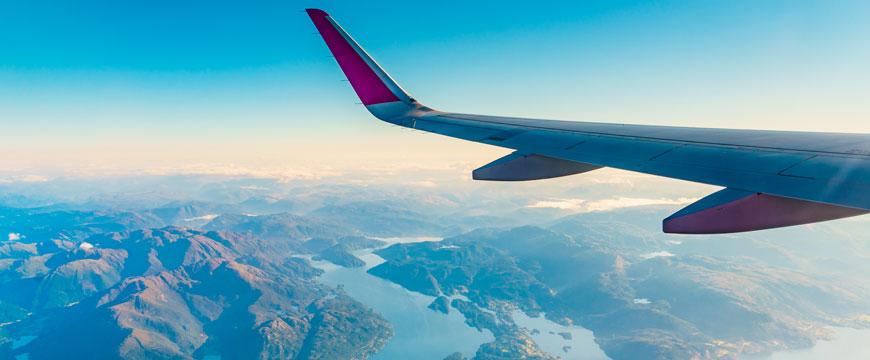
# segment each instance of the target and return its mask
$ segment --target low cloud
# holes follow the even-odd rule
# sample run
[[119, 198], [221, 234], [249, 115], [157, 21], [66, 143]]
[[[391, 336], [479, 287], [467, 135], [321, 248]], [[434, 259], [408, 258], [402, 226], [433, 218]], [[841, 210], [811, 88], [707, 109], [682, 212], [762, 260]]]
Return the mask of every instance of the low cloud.
[[693, 202], [695, 199], [686, 198], [670, 199], [664, 198], [658, 199], [638, 198], [618, 197], [620, 198], [591, 201], [586, 204], [588, 211], [608, 211], [622, 208], [653, 205], [679, 205]]
[[[344, 173], [327, 166], [312, 167], [274, 166], [252, 167], [233, 164], [218, 164], [192, 164], [174, 167], [158, 168], [154, 168], [142, 171], [141, 173], [151, 175], [212, 175], [235, 176], [245, 176], [257, 178], [262, 178], [279, 179], [279, 182], [287, 182], [300, 179], [315, 180], [327, 177], [341, 176]], [[251, 189], [261, 189], [257, 186], [245, 187]]]
[[585, 201], [581, 199], [556, 199], [558, 200], [538, 201], [526, 207], [533, 208], [553, 208], [565, 210], [578, 210], [582, 209], [582, 206]]
[[658, 199], [644, 198], [619, 197], [610, 199], [594, 200], [589, 201], [581, 199], [558, 199], [543, 201], [538, 201], [526, 207], [532, 208], [553, 208], [581, 212], [610, 211], [623, 208], [654, 205], [678, 205], [691, 203], [697, 199], [690, 198], [680, 198], [674, 199], [662, 198]]
[[667, 251], [657, 251], [659, 252], [654, 252], [641, 255], [642, 258], [646, 259], [650, 259], [660, 257], [671, 257], [675, 256], [674, 254]]
[[20, 182], [45, 182], [49, 180], [47, 177], [38, 175], [22, 175], [24, 176], [19, 176], [15, 178], [15, 181]]
[[0, 178], [0, 183], [30, 183], [45, 182], [49, 181], [49, 178], [39, 175], [34, 175], [31, 174], [27, 175], [18, 175], [10, 177], [4, 178]]
[[426, 181], [418, 181], [406, 182], [403, 184], [413, 186], [431, 188], [436, 187], [439, 185], [438, 184], [432, 181], [424, 180]]
[[184, 219], [184, 221], [190, 222], [191, 221], [209, 220], [213, 220], [219, 216], [219, 214], [210, 214], [208, 215], [207, 215], [191, 218]]
[[8, 239], [9, 241], [13, 241], [20, 240], [22, 237], [20, 233], [11, 233], [11, 231], [8, 235]]

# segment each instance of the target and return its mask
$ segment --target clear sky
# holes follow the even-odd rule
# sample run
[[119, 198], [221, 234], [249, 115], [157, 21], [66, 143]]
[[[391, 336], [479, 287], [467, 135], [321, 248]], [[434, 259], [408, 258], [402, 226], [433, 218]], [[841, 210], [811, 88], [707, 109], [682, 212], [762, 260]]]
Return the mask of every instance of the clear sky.
[[433, 3], [408, 1], [149, 1], [2, 1], [0, 9], [0, 170], [43, 167], [108, 166], [131, 167], [188, 162], [357, 164], [365, 161], [428, 162], [465, 160], [484, 161], [504, 151], [394, 128], [372, 118], [361, 106], [303, 11], [308, 6], [326, 9], [411, 95], [434, 108], [451, 111], [576, 120], [717, 127], [856, 132], [870, 132], [870, 2], [863, 0], [821, 1], [560, 1], [517, 2], [439, 1]]

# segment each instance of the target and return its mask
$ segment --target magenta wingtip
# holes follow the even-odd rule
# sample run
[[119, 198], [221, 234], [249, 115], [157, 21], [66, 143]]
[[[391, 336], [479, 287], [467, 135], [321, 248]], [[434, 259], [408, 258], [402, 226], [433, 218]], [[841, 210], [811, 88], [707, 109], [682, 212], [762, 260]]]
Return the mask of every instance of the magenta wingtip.
[[309, 8], [304, 10], [311, 16], [319, 15], [322, 16], [329, 16], [325, 11], [318, 9]]

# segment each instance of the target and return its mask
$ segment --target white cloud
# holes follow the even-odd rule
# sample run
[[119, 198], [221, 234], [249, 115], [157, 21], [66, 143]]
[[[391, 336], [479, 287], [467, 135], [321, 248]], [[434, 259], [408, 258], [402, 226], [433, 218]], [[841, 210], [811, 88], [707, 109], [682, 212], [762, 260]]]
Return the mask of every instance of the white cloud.
[[34, 175], [18, 175], [10, 177], [4, 179], [0, 179], [0, 183], [13, 183], [18, 182], [25, 183], [46, 182], [50, 180], [47, 177], [38, 175]]
[[591, 201], [586, 204], [587, 211], [608, 211], [622, 208], [653, 205], [675, 205], [686, 204], [695, 201], [695, 199], [686, 198], [670, 199], [664, 198], [656, 199], [620, 197], [619, 198]]
[[653, 205], [678, 205], [691, 203], [697, 199], [690, 198], [679, 198], [675, 199], [661, 198], [657, 199], [643, 198], [617, 197], [617, 198], [587, 201], [582, 199], [556, 199], [544, 201], [538, 201], [526, 207], [532, 208], [552, 208], [582, 212], [606, 211], [610, 211], [623, 208]]
[[184, 221], [188, 221], [188, 222], [192, 221], [205, 220], [211, 220], [219, 216], [218, 214], [208, 214], [210, 215], [206, 215], [198, 217], [184, 219]]
[[667, 251], [657, 251], [659, 252], [654, 252], [641, 255], [642, 258], [646, 259], [650, 259], [658, 257], [670, 257], [675, 256], [674, 254]]
[[48, 181], [48, 178], [44, 176], [36, 175], [24, 175], [20, 176], [16, 176], [14, 181], [21, 182], [44, 182]]
[[8, 239], [9, 241], [13, 241], [20, 240], [22, 237], [20, 233], [11, 233], [11, 231], [8, 235]]
[[595, 184], [618, 185], [616, 184], [633, 186], [634, 182], [629, 179], [623, 174], [620, 173], [616, 176], [591, 178], [590, 181]]
[[89, 250], [93, 248], [94, 247], [91, 243], [85, 242], [83, 242], [79, 245], [79, 249], [85, 250]]
[[[267, 178], [278, 179], [282, 182], [288, 182], [293, 180], [302, 179], [314, 180], [326, 177], [339, 176], [344, 174], [328, 166], [269, 166], [255, 167], [243, 166], [231, 163], [199, 163], [172, 167], [156, 168], [140, 171], [144, 174], [155, 175], [174, 175], [178, 174], [187, 175], [214, 175], [237, 176], [247, 176], [257, 178]], [[262, 188], [255, 186], [243, 186], [243, 188], [260, 190]]]
[[553, 208], [565, 210], [580, 210], [583, 208], [581, 206], [585, 201], [581, 199], [555, 199], [557, 200], [542, 201], [538, 201], [526, 207], [533, 208]]
[[633, 303], [636, 304], [651, 304], [651, 302], [649, 299], [645, 298], [635, 298], [637, 299], [633, 299]]
[[404, 185], [417, 186], [430, 188], [439, 186], [438, 185], [438, 184], [432, 181], [425, 180], [423, 181], [419, 181], [405, 182]]

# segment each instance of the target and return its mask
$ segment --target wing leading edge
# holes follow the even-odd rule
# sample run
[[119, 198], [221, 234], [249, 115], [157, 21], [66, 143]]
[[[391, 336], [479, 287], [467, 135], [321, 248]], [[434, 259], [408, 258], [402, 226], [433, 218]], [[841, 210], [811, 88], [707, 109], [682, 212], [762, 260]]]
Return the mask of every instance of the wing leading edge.
[[664, 231], [674, 233], [725, 233], [757, 230], [810, 223], [870, 213], [870, 135], [775, 131], [715, 129], [598, 123], [501, 117], [441, 112], [427, 107], [411, 98], [326, 12], [308, 8], [308, 14], [366, 108], [377, 118], [397, 125], [516, 150], [513, 154], [497, 160], [475, 171], [474, 179], [509, 181], [535, 180], [587, 172], [604, 166], [719, 186], [726, 188], [693, 204], [663, 221]]

